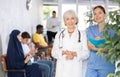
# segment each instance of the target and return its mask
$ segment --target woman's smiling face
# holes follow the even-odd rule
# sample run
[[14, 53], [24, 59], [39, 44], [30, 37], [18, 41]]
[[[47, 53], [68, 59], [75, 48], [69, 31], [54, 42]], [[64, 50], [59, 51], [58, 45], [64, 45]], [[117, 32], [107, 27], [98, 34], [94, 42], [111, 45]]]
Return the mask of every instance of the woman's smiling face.
[[105, 21], [106, 15], [101, 8], [96, 8], [96, 10], [95, 8], [93, 12], [94, 14], [94, 19], [97, 23], [101, 23]]
[[64, 21], [65, 25], [69, 28], [75, 28], [77, 21], [76, 17], [71, 13], [68, 13], [64, 19]]

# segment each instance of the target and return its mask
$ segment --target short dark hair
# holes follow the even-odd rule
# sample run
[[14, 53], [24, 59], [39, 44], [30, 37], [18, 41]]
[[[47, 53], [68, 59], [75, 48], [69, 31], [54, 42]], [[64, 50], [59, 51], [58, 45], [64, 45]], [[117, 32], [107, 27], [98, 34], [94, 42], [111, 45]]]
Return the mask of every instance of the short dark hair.
[[39, 28], [43, 28], [43, 25], [39, 24], [38, 24], [36, 28], [37, 31]]
[[99, 5], [97, 7], [96, 5], [93, 9], [93, 11], [98, 8], [100, 8], [104, 13], [105, 15], [106, 13], [105, 8], [103, 6]]
[[56, 11], [52, 11], [52, 13], [56, 13]]
[[30, 34], [27, 32], [22, 32], [21, 37], [22, 35], [23, 40], [25, 38], [30, 38]]

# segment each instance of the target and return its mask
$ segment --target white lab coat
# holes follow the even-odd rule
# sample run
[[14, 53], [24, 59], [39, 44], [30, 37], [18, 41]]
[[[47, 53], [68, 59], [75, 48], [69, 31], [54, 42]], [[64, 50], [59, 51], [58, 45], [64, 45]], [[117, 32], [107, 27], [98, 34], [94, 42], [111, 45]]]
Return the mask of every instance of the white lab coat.
[[[83, 77], [82, 61], [88, 58], [89, 56], [89, 51], [87, 47], [87, 44], [86, 33], [82, 31], [80, 31], [80, 38], [81, 42], [78, 42], [79, 34], [77, 27], [70, 38], [68, 32], [67, 28], [63, 33], [60, 32], [56, 34], [58, 35], [56, 35], [52, 51], [52, 56], [57, 59], [56, 72], [55, 77]], [[64, 50], [75, 51], [77, 54], [76, 58], [75, 56], [73, 60], [67, 60], [65, 59], [65, 55], [62, 55], [62, 51]]]

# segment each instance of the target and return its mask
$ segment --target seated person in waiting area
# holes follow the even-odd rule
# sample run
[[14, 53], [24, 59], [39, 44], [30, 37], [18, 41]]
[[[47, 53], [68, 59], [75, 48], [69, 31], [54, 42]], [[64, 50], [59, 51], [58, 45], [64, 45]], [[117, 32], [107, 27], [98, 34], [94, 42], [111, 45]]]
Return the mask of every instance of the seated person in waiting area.
[[48, 45], [42, 33], [43, 33], [43, 26], [39, 24], [38, 24], [36, 28], [36, 32], [37, 33], [33, 34], [33, 38], [32, 39], [35, 44], [35, 45], [38, 49], [39, 53], [41, 51], [45, 51], [45, 54], [47, 54], [47, 58], [50, 58], [50, 55], [48, 51]]
[[[44, 60], [37, 60], [36, 62], [35, 60], [35, 63], [39, 64], [39, 68], [42, 69], [40, 70], [44, 72], [44, 76], [47, 77], [52, 77], [53, 70], [54, 66], [52, 61]], [[35, 51], [36, 50], [30, 50], [27, 44], [29, 39], [30, 39], [30, 36], [28, 32], [24, 32], [20, 35], [22, 36], [22, 41], [21, 39], [23, 50], [25, 54], [34, 55]], [[29, 58], [29, 60], [30, 60], [30, 59]], [[35, 77], [35, 76], [34, 75], [34, 77]], [[33, 63], [34, 63], [34, 62], [33, 62]]]
[[[24, 62], [28, 62], [25, 60], [30, 56], [28, 55], [29, 56], [24, 56], [24, 55], [21, 43], [20, 40], [21, 42], [21, 38], [20, 31], [18, 30], [13, 30], [10, 35], [9, 42], [8, 43], [7, 54], [6, 55], [7, 67], [8, 71], [10, 69], [25, 69], [26, 73], [25, 71], [26, 75], [26, 77], [42, 77], [41, 73], [41, 69], [39, 68], [39, 64], [35, 63], [30, 64], [32, 65], [28, 65]], [[24, 73], [22, 72], [8, 72], [7, 74], [9, 75], [6, 77], [24, 77]]]

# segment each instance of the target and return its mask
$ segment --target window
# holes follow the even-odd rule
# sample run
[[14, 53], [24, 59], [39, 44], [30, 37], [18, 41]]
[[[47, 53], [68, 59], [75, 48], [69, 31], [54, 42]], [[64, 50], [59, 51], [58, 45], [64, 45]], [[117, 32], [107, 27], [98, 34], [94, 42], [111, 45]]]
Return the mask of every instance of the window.
[[[79, 24], [79, 29], [85, 29], [89, 26], [86, 24], [86, 17], [85, 13], [91, 10], [94, 6], [99, 5], [101, 5], [105, 7], [107, 12], [110, 11], [117, 9], [118, 9], [118, 7], [117, 3], [113, 2], [113, 0], [43, 0], [43, 17], [42, 15], [43, 19], [43, 25], [46, 26], [46, 21], [51, 15], [52, 10], [55, 10], [57, 12], [58, 18], [62, 19], [61, 20], [61, 23], [62, 27], [66, 27], [64, 26], [63, 17], [63, 13], [68, 10], [70, 9], [75, 11], [76, 12], [77, 12], [79, 18], [79, 22], [78, 26]], [[79, 3], [76, 3], [77, 2]]]
[[[58, 13], [58, 6], [56, 5], [46, 5], [44, 6], [43, 7], [43, 14], [42, 18], [43, 16], [42, 20], [44, 20], [42, 22], [44, 26], [45, 28], [46, 26], [46, 22], [48, 18], [52, 16], [52, 11], [55, 10], [56, 12], [57, 13]], [[55, 14], [57, 15], [59, 14]]]
[[85, 5], [79, 5], [78, 10], [78, 15], [79, 21], [78, 28], [82, 30], [85, 30], [88, 26], [86, 23], [86, 14], [89, 10], [90, 12], [90, 10], [89, 6]]
[[62, 0], [63, 5], [65, 3], [69, 4], [67, 3], [76, 3], [76, 0]]
[[54, 1], [54, 3], [59, 1], [57, 0], [42, 0], [44, 3], [49, 2], [53, 3]]

